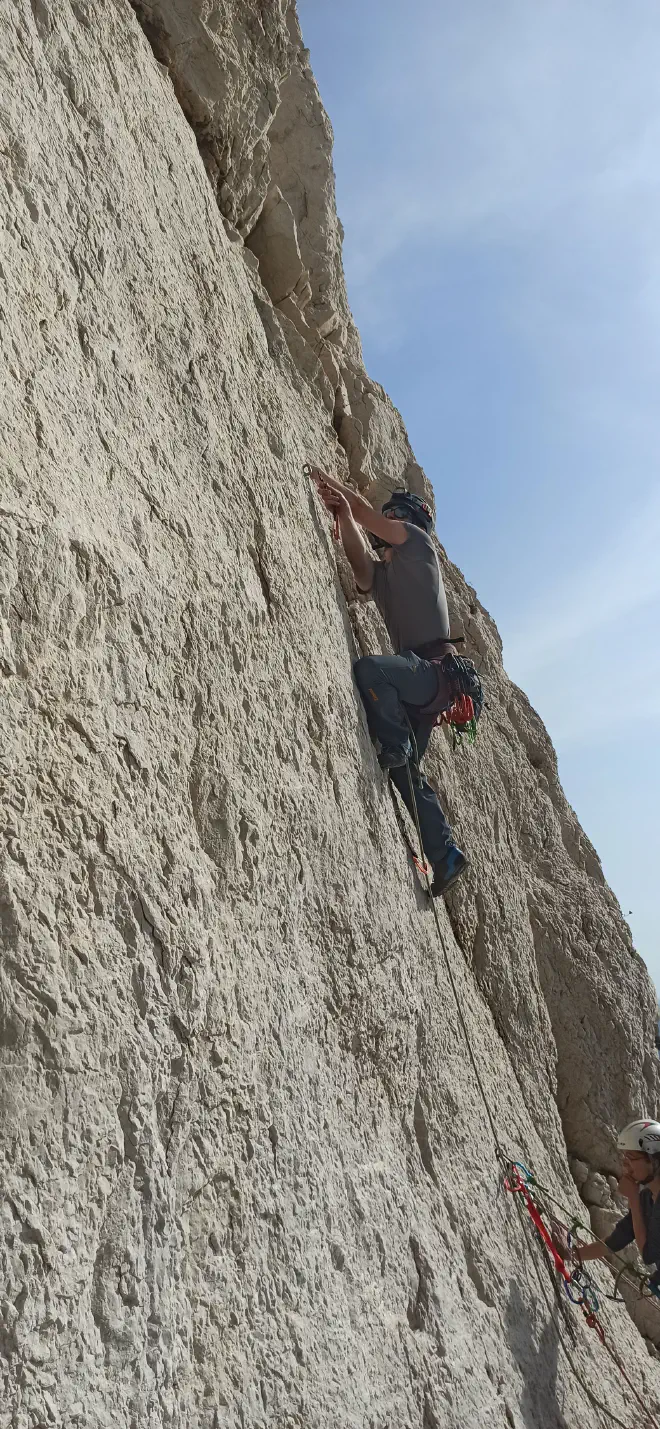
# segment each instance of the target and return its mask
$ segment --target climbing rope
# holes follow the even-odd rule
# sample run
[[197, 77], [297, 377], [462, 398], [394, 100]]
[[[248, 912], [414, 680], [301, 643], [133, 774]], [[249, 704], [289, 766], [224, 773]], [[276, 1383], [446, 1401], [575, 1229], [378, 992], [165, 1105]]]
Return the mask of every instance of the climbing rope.
[[540, 1210], [529, 1189], [530, 1172], [520, 1163], [512, 1163], [504, 1182], [505, 1188], [515, 1196], [522, 1196], [528, 1212], [543, 1245], [564, 1285], [568, 1298], [581, 1309], [587, 1325], [595, 1330], [601, 1342], [645, 1415], [649, 1429], [660, 1429], [658, 1422], [651, 1414], [616, 1353], [606, 1337], [604, 1328], [598, 1316], [599, 1304], [595, 1286], [587, 1272], [582, 1268], [569, 1271], [543, 1220]]
[[388, 782], [395, 816], [399, 830], [404, 840], [413, 863], [422, 877], [429, 875], [429, 869], [427, 864], [421, 861], [409, 836], [401, 811], [395, 791], [395, 786], [390, 778]]
[[[546, 1253], [551, 1256], [556, 1270], [561, 1276], [567, 1291], [570, 1284], [573, 1293], [568, 1297], [580, 1306], [587, 1325], [595, 1330], [602, 1344], [638, 1403], [644, 1412], [648, 1429], [660, 1429], [658, 1421], [651, 1415], [608, 1340], [597, 1314], [598, 1302], [591, 1278], [584, 1271], [581, 1279], [573, 1279], [555, 1246], [520, 1174], [521, 1170], [533, 1180], [526, 1167], [511, 1160], [501, 1143], [473, 1049], [452, 967], [445, 944], [435, 901], [432, 896], [428, 864], [422, 864], [415, 856], [415, 863], [424, 878], [462, 1033], [493, 1138], [497, 1158], [505, 1167], [515, 1168], [520, 1184], [510, 1185], [506, 1189], [523, 1194], [531, 1217]], [[552, 1316], [559, 1339], [572, 1372], [593, 1405], [621, 1429], [629, 1428], [600, 1402], [586, 1384], [565, 1344], [559, 1326]], [[419, 847], [423, 852], [423, 844], [410, 759], [406, 759], [406, 767], [410, 800]], [[419, 758], [413, 729], [409, 721], [409, 727], [415, 768], [419, 769]], [[412, 854], [412, 848], [406, 836], [406, 842]]]
[[[500, 1143], [495, 1123], [486, 1094], [472, 1046], [466, 1022], [463, 1013], [460, 997], [443, 936], [436, 904], [432, 895], [428, 864], [422, 865], [415, 859], [426, 882], [426, 889], [430, 902], [447, 972], [455, 1003], [460, 1024], [476, 1081], [484, 1106], [496, 1149], [496, 1154], [501, 1161], [506, 1162], [508, 1157]], [[416, 800], [410, 759], [406, 759], [406, 766], [411, 805], [420, 851], [423, 851], [423, 843]], [[419, 759], [414, 732], [409, 721], [409, 728], [415, 766], [419, 770]]]
[[565, 1300], [560, 1294], [543, 1246], [540, 1247], [543, 1255], [543, 1263], [548, 1272], [555, 1302], [554, 1307], [547, 1293], [534, 1252], [535, 1242], [529, 1223], [518, 1200], [513, 1200], [520, 1222], [522, 1232], [527, 1244], [538, 1285], [557, 1335], [558, 1342], [563, 1351], [572, 1374], [592, 1406], [600, 1412], [619, 1429], [633, 1429], [625, 1423], [596, 1396], [584, 1378], [574, 1359], [572, 1351], [567, 1345], [558, 1314], [566, 1315], [569, 1311]]
[[[649, 1277], [627, 1262], [618, 1252], [611, 1250], [606, 1241], [594, 1233], [591, 1228], [574, 1215], [569, 1225], [562, 1227], [571, 1235], [578, 1230], [583, 1232], [605, 1249], [621, 1265], [615, 1280], [614, 1295], [606, 1297], [621, 1303], [621, 1299], [617, 1294], [619, 1284], [623, 1280], [638, 1290], [638, 1298], [645, 1300], [655, 1309], [660, 1312], [660, 1293], [652, 1288]], [[539, 1181], [527, 1167], [522, 1167], [521, 1163], [516, 1163], [525, 1174], [528, 1185], [539, 1191], [570, 1218], [571, 1212], [552, 1192]]]

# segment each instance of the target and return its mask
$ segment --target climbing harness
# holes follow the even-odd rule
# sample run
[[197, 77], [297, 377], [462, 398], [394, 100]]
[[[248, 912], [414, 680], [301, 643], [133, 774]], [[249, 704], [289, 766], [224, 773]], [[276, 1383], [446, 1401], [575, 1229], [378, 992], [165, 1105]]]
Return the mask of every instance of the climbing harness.
[[436, 721], [439, 725], [445, 724], [451, 728], [454, 750], [464, 737], [471, 744], [475, 744], [477, 732], [477, 722], [481, 715], [484, 703], [484, 694], [482, 684], [473, 661], [462, 656], [449, 654], [437, 661], [431, 661], [438, 664], [444, 676], [449, 682], [454, 698], [450, 707], [440, 713]]
[[455, 650], [445, 648], [453, 643], [448, 639], [429, 643], [446, 649], [440, 653], [426, 653], [422, 645], [412, 652], [436, 668], [437, 684], [433, 698], [425, 704], [417, 707], [417, 715], [424, 720], [430, 720], [431, 726], [445, 724], [452, 728], [454, 750], [465, 736], [472, 745], [476, 740], [477, 724], [484, 706], [484, 693], [480, 677], [472, 660], [456, 654]]

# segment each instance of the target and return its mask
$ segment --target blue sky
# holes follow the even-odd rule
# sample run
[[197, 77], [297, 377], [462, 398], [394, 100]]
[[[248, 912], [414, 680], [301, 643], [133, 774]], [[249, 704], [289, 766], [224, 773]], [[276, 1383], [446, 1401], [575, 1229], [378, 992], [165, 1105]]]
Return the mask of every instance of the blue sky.
[[655, 0], [453, 0], [298, 0], [303, 33], [334, 130], [338, 207], [346, 232], [344, 254], [349, 293], [371, 375], [383, 383], [404, 416], [416, 454], [435, 486], [439, 536], [496, 620], [504, 641], [505, 666], [543, 716], [556, 746], [565, 790], [596, 848], [656, 983], [660, 985], [660, 935], [654, 884], [660, 877], [660, 272], [660, 14]]

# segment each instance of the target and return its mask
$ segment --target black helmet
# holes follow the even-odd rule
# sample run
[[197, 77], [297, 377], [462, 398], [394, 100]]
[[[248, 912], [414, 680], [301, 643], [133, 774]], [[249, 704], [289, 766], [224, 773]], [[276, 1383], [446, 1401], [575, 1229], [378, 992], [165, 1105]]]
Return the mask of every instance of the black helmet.
[[405, 491], [394, 491], [382, 507], [382, 514], [392, 513], [396, 518], [413, 523], [428, 533], [433, 529], [433, 519], [430, 507], [423, 499], [412, 493]]

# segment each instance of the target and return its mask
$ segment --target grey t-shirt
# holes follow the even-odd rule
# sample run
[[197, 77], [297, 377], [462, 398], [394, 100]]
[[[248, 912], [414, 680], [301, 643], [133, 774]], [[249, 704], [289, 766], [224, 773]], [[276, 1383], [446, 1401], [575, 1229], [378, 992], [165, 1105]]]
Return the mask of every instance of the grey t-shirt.
[[398, 653], [440, 639], [448, 639], [450, 630], [446, 596], [435, 548], [431, 536], [412, 523], [405, 523], [409, 538], [402, 544], [393, 546], [390, 561], [375, 563], [373, 586], [369, 594], [375, 601], [388, 630], [394, 650]]

